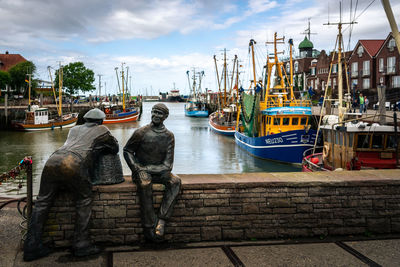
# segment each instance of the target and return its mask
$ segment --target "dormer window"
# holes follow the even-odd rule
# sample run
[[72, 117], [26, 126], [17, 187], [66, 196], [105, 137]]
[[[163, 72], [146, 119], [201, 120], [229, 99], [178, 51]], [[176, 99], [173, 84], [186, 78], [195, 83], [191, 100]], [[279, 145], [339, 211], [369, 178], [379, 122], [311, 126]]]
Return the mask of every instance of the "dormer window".
[[361, 57], [364, 51], [363, 47], [360, 45], [357, 50], [357, 53], [359, 57]]
[[388, 43], [388, 47], [390, 51], [394, 51], [393, 50], [396, 45], [395, 41], [392, 37], [392, 39], [390, 39]]

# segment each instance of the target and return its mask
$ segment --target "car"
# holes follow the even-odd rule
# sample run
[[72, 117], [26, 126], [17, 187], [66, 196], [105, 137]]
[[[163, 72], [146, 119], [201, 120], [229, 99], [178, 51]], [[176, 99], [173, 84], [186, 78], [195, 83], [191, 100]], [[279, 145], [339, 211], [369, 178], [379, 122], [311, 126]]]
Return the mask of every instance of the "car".
[[396, 101], [398, 102], [392, 104], [391, 106], [391, 110], [394, 110], [396, 106], [396, 110], [399, 111], [400, 111], [400, 101]]
[[[391, 109], [390, 102], [385, 102], [385, 106], [386, 110], [390, 110]], [[380, 109], [379, 108], [379, 102], [377, 102], [377, 103], [373, 105], [373, 109], [376, 110]]]

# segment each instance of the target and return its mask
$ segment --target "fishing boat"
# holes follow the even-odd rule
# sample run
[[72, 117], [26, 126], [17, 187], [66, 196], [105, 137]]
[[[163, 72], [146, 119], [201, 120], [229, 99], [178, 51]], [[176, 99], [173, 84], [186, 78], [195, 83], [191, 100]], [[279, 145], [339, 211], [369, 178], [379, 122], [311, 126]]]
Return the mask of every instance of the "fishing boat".
[[13, 121], [12, 126], [15, 130], [26, 131], [52, 130], [58, 128], [67, 128], [75, 126], [77, 122], [78, 118], [78, 113], [63, 114], [61, 118], [49, 119], [49, 112], [48, 108], [41, 108], [36, 105], [32, 105], [29, 109], [25, 111], [25, 119], [22, 121]]
[[[50, 130], [66, 128], [72, 127], [76, 125], [78, 118], [78, 113], [71, 113], [63, 114], [62, 107], [62, 66], [60, 66], [59, 73], [59, 90], [58, 105], [57, 102], [57, 98], [55, 93], [54, 84], [51, 78], [52, 87], [55, 101], [57, 108], [58, 115], [53, 118], [49, 118], [49, 112], [48, 108], [42, 108], [37, 105], [31, 105], [31, 76], [30, 74], [28, 82], [29, 86], [28, 97], [28, 108], [25, 112], [25, 119], [22, 121], [12, 121], [11, 125], [13, 129], [21, 131], [31, 131]], [[50, 78], [51, 76], [50, 68], [49, 68]]]
[[[204, 95], [202, 94], [201, 89], [201, 84], [202, 78], [204, 75], [204, 71], [198, 72], [197, 73], [194, 69], [193, 71], [193, 75], [192, 77], [193, 81], [192, 85], [190, 82], [189, 71], [187, 71], [188, 80], [189, 82], [189, 86], [191, 89], [191, 94], [187, 101], [188, 102], [184, 105], [185, 115], [185, 116], [192, 117], [207, 117], [209, 116], [209, 112], [206, 106], [206, 100]], [[199, 84], [196, 83], [197, 79], [199, 80]]]
[[[106, 118], [104, 119], [103, 124], [113, 124], [120, 123], [133, 122], [137, 121], [140, 117], [140, 109], [134, 106], [134, 102], [130, 101], [126, 104], [126, 92], [125, 88], [127, 87], [127, 83], [125, 83], [124, 67], [122, 62], [121, 71], [122, 97], [122, 106], [108, 103], [102, 103], [101, 108], [104, 112], [106, 114]], [[117, 73], [118, 68], [115, 68], [118, 82], [118, 86], [120, 86], [118, 71]]]
[[180, 92], [179, 90], [175, 88], [175, 82], [174, 85], [174, 89], [170, 90], [166, 97], [166, 101], [171, 102], [182, 102], [183, 100], [180, 94]]
[[[385, 108], [383, 104], [380, 108], [379, 114], [371, 115], [366, 115], [348, 112], [350, 105], [351, 97], [343, 97], [342, 65], [347, 66], [342, 61], [342, 35], [341, 31], [343, 23], [339, 22], [337, 39], [338, 45], [338, 73], [339, 77], [338, 92], [339, 102], [338, 115], [332, 115], [328, 114], [322, 117], [323, 107], [321, 111], [319, 127], [323, 136], [323, 148], [322, 152], [317, 152], [315, 147], [305, 152], [305, 156], [302, 163], [302, 169], [304, 172], [345, 170], [378, 169], [391, 169], [399, 167], [399, 153], [398, 149], [399, 145], [398, 132], [399, 130], [396, 112], [393, 113], [392, 124], [386, 123]], [[378, 97], [380, 103], [384, 103], [385, 95], [383, 88], [378, 88]], [[397, 33], [398, 37], [396, 40], [398, 50], [400, 45], [400, 38], [397, 27], [391, 30]], [[331, 100], [326, 89], [323, 106], [326, 101], [330, 105]], [[379, 116], [379, 123], [374, 122], [374, 118]], [[332, 67], [332, 62], [327, 79], [329, 80]], [[349, 88], [346, 96], [350, 95]]]
[[[284, 38], [277, 38], [277, 32], [274, 35], [274, 52], [271, 58], [268, 54], [264, 79], [257, 81], [256, 76], [254, 53], [254, 46], [256, 42], [250, 39], [250, 50], [252, 55], [253, 75], [253, 80], [250, 84], [250, 88], [246, 94], [245, 90], [241, 90], [241, 92], [235, 136], [235, 140], [237, 145], [254, 156], [266, 159], [288, 163], [301, 164], [304, 151], [313, 146], [316, 135], [316, 131], [310, 127], [312, 118], [310, 100], [299, 100], [295, 98], [293, 90], [293, 72], [291, 67], [290, 78], [286, 73], [282, 63], [278, 59], [277, 43], [283, 43]], [[290, 65], [293, 66], [292, 61], [292, 50], [293, 42], [290, 38], [289, 42], [290, 48]], [[237, 125], [241, 119], [242, 126]]]
[[[238, 62], [236, 54], [235, 56], [233, 66], [232, 78], [229, 86], [227, 77], [226, 48], [224, 51], [224, 62], [222, 75], [220, 83], [218, 68], [217, 63], [216, 57], [214, 54], [214, 59], [215, 65], [219, 91], [218, 98], [218, 109], [209, 116], [209, 125], [211, 130], [219, 134], [231, 136], [234, 136], [236, 129], [237, 107], [238, 73]], [[233, 81], [235, 70], [236, 67], [236, 81], [233, 89]], [[223, 78], [224, 89], [222, 94], [221, 84]], [[228, 93], [227, 91], [228, 85], [230, 88]], [[236, 94], [232, 91], [236, 89]]]

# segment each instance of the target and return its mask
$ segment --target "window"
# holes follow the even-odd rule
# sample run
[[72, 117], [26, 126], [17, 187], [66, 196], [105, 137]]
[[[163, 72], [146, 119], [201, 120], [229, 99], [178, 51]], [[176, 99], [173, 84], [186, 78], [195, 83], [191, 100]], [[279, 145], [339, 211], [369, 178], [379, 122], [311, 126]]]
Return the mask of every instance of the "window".
[[271, 122], [271, 117], [267, 117], [267, 124], [269, 125]]
[[353, 62], [351, 66], [351, 76], [354, 77], [358, 76], [358, 62]]
[[349, 142], [348, 146], [351, 147], [353, 146], [353, 140], [354, 134], [352, 133], [350, 133], [348, 134], [349, 138]]
[[341, 147], [343, 144], [343, 132], [339, 132], [339, 141], [338, 143]]
[[292, 118], [292, 125], [298, 125], [299, 119], [297, 118]]
[[358, 135], [357, 142], [357, 148], [369, 148], [370, 135]]
[[395, 41], [392, 37], [392, 39], [390, 39], [388, 43], [388, 47], [390, 51], [393, 51], [393, 49], [396, 45]]
[[307, 123], [307, 118], [306, 117], [302, 117], [300, 123], [302, 125], [306, 125]]
[[379, 58], [379, 72], [383, 72], [384, 70], [384, 58]]
[[322, 81], [322, 90], [325, 90], [325, 81]]
[[357, 88], [358, 83], [358, 79], [353, 79], [352, 82], [352, 89]]
[[336, 78], [333, 78], [333, 87], [336, 87]]
[[388, 57], [387, 60], [387, 73], [394, 73], [395, 71], [395, 64], [396, 58], [394, 57]]
[[367, 61], [363, 61], [363, 75], [366, 76], [366, 75], [370, 75], [370, 62], [368, 59]]
[[332, 69], [332, 73], [337, 73], [338, 68], [338, 64], [333, 64]]
[[369, 89], [370, 87], [370, 79], [369, 78], [365, 78], [364, 80], [363, 78], [363, 89]]
[[395, 136], [393, 135], [388, 135], [387, 137], [387, 141], [386, 148], [390, 149], [394, 149], [395, 147]]
[[383, 147], [383, 142], [384, 138], [383, 137], [385, 136], [381, 135], [373, 135], [372, 140], [372, 149], [382, 149]]
[[286, 72], [289, 73], [290, 71], [290, 65], [288, 62], [286, 65]]
[[364, 51], [363, 47], [360, 45], [357, 50], [357, 53], [359, 57], [361, 57]]
[[400, 76], [393, 76], [392, 79], [392, 88], [399, 88], [400, 86]]
[[295, 61], [294, 64], [294, 70], [297, 74], [299, 68], [299, 64], [298, 61]]
[[283, 118], [282, 121], [282, 125], [289, 125], [290, 121], [290, 118]]
[[274, 118], [274, 125], [280, 125], [280, 118]]
[[316, 69], [317, 68], [313, 67], [311, 69], [311, 75], [315, 75], [316, 73]]

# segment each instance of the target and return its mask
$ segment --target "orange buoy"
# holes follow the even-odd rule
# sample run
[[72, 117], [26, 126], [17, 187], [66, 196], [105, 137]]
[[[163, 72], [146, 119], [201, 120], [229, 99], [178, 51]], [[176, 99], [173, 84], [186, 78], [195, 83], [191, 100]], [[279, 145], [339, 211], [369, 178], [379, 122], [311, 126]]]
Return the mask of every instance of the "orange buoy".
[[311, 158], [311, 162], [314, 164], [318, 164], [319, 163], [319, 159], [315, 157], [313, 158]]

